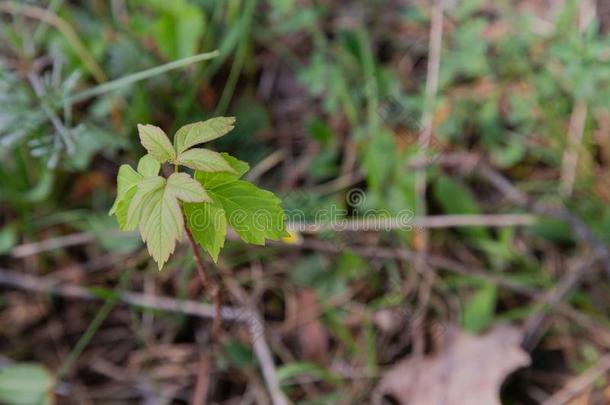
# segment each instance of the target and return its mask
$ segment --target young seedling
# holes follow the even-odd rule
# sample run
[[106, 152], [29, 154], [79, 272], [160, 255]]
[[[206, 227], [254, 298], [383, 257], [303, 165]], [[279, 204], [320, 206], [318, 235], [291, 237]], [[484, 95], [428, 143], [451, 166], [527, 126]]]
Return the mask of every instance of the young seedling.
[[[219, 138], [233, 129], [235, 121], [234, 117], [218, 117], [181, 127], [176, 133], [172, 144], [161, 128], [151, 125], [138, 125], [140, 141], [148, 153], [140, 159], [136, 170], [125, 164], [120, 167], [117, 180], [117, 196], [109, 215], [116, 215], [121, 231], [130, 231], [138, 227], [149, 252], [161, 270], [185, 232], [191, 242], [200, 274], [203, 269], [196, 243], [206, 250], [215, 262], [224, 244], [228, 225], [232, 227], [237, 235], [245, 242], [264, 246], [266, 239], [277, 240], [288, 235], [285, 228], [285, 214], [280, 205], [281, 201], [272, 193], [240, 179], [249, 169], [249, 165], [229, 155], [194, 146]], [[167, 178], [159, 175], [161, 166], [166, 163], [173, 165], [173, 173]], [[181, 166], [194, 170], [194, 176], [180, 170]]]

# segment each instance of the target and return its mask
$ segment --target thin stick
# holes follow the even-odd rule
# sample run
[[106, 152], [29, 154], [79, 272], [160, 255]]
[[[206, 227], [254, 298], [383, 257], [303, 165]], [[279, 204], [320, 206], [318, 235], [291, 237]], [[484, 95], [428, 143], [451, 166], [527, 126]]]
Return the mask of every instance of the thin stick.
[[283, 150], [279, 149], [266, 157], [257, 164], [247, 173], [245, 177], [247, 181], [253, 182], [257, 180], [258, 178], [284, 160], [285, 154]]
[[[419, 135], [419, 156], [426, 156], [432, 137], [435, 99], [438, 89], [443, 28], [443, 0], [435, 0], [432, 9], [429, 44], [429, 53], [422, 123], [423, 128]], [[427, 270], [425, 261], [415, 261], [415, 270], [425, 278], [420, 287], [416, 312], [420, 314], [418, 322], [425, 323], [425, 309], [428, 304], [428, 299], [430, 294], [431, 282], [435, 277]], [[415, 213], [419, 216], [427, 215], [426, 194], [426, 171], [422, 170], [415, 173]], [[421, 358], [425, 350], [425, 341], [422, 330], [418, 325], [412, 324], [411, 328], [413, 339], [413, 350], [415, 358]], [[429, 231], [423, 226], [418, 233], [419, 248], [426, 255], [429, 248]]]
[[563, 155], [560, 182], [560, 193], [565, 196], [571, 195], [575, 181], [578, 162], [578, 156], [584, 132], [587, 115], [587, 104], [580, 100], [575, 102], [571, 116], [569, 125], [567, 145]]
[[275, 363], [265, 338], [264, 324], [258, 312], [254, 307], [250, 298], [244, 289], [233, 279], [227, 278], [226, 288], [239, 302], [241, 307], [248, 308], [249, 312], [246, 315], [245, 319], [249, 328], [253, 346], [256, 355], [259, 360], [264, 380], [270, 395], [273, 405], [287, 405], [287, 400], [284, 394], [281, 390], [276, 371]]
[[[104, 300], [104, 297], [93, 294], [88, 288], [83, 287], [72, 284], [61, 284], [56, 280], [48, 277], [42, 278], [29, 275], [18, 272], [0, 268], [0, 285], [8, 286], [25, 290], [61, 296], [69, 298], [87, 300]], [[121, 302], [131, 306], [163, 311], [174, 312], [206, 319], [214, 319], [218, 314], [214, 306], [191, 300], [178, 300], [168, 297], [157, 296], [125, 291], [116, 291], [117, 299]], [[243, 317], [244, 309], [224, 306], [221, 310], [220, 314], [225, 321], [240, 321]]]
[[252, 341], [255, 354], [260, 363], [264, 379], [271, 397], [273, 405], [286, 405], [288, 403], [284, 394], [281, 390], [277, 376], [274, 361], [266, 341], [263, 336], [261, 336], [263, 329], [263, 324], [258, 314], [253, 311], [247, 321], [253, 342]]
[[333, 222], [310, 223], [288, 222], [287, 229], [307, 234], [315, 234], [327, 231], [346, 232], [365, 231], [376, 231], [400, 229], [425, 228], [423, 229], [462, 227], [476, 227], [480, 226], [493, 227], [520, 226], [528, 226], [534, 224], [537, 220], [536, 216], [528, 214], [506, 214], [484, 215], [442, 215], [423, 217], [412, 217], [410, 212], [405, 212], [404, 217], [361, 219], [348, 220], [340, 218]]
[[[19, 245], [13, 248], [11, 255], [15, 258], [23, 258], [37, 255], [38, 254], [63, 248], [91, 243], [95, 242], [97, 240], [97, 236], [91, 232], [80, 232], [58, 237], [51, 238], [37, 242], [32, 242]], [[137, 234], [114, 231], [104, 235], [112, 238], [129, 237]]]
[[[440, 215], [409, 219], [409, 217], [404, 218], [386, 218], [355, 220], [340, 220], [336, 223], [288, 223], [286, 228], [306, 234], [315, 234], [330, 230], [338, 232], [343, 231], [378, 231], [396, 229], [404, 229], [410, 227], [437, 228], [479, 226], [497, 227], [510, 226], [528, 226], [536, 222], [537, 217], [529, 214], [499, 214], [495, 215]], [[11, 254], [14, 258], [23, 258], [63, 248], [91, 243], [97, 241], [97, 236], [90, 232], [80, 232], [35, 242], [26, 243], [14, 247]], [[129, 232], [111, 231], [102, 235], [110, 238], [131, 237], [138, 234]], [[237, 239], [231, 231], [228, 235], [228, 239]]]
[[[422, 130], [419, 135], [419, 156], [425, 156], [428, 150], [431, 141], [433, 128], [434, 106], [434, 102], [438, 89], [443, 28], [443, 0], [435, 0], [432, 12], [429, 43], [429, 55], [427, 69], [427, 75], [425, 93], [424, 106], [422, 118]], [[422, 216], [426, 215], [427, 210], [425, 204], [426, 182], [426, 171], [421, 171], [416, 173], [415, 190], [417, 198], [416, 205], [416, 211], [417, 215]], [[427, 232], [422, 232], [424, 250], [427, 250], [428, 240]]]
[[27, 243], [14, 247], [11, 254], [15, 258], [23, 258], [37, 255], [37, 254], [62, 248], [90, 243], [95, 241], [95, 236], [93, 233], [85, 232], [75, 233], [64, 236], [53, 238], [51, 238], [38, 242]]

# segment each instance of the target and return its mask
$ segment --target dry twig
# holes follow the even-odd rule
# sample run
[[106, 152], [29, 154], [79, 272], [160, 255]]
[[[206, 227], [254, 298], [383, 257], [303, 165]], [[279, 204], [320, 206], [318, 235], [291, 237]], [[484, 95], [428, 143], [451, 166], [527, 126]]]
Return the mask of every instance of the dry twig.
[[574, 185], [578, 163], [578, 155], [582, 140], [587, 116], [587, 104], [580, 100], [575, 102], [569, 124], [567, 145], [563, 155], [560, 182], [560, 191], [562, 195], [569, 196], [572, 192]]

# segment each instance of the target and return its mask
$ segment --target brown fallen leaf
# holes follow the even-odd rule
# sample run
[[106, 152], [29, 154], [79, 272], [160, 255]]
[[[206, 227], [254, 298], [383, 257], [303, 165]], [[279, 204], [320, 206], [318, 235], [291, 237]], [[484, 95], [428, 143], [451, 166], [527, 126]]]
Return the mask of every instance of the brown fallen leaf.
[[379, 394], [392, 396], [399, 404], [420, 405], [438, 404], [451, 405], [487, 405], [500, 404], [499, 392], [504, 379], [513, 371], [530, 363], [529, 355], [519, 347], [522, 336], [521, 330], [507, 325], [500, 325], [482, 336], [475, 336], [457, 329], [446, 336], [445, 345], [437, 354], [419, 359], [405, 359], [385, 372], [378, 387]]

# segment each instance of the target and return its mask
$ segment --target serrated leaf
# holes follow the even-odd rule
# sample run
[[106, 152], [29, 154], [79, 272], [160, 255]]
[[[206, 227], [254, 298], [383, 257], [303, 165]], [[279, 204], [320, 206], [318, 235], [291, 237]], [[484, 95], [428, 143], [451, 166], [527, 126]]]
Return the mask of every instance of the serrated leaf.
[[229, 224], [245, 242], [261, 245], [265, 245], [265, 239], [278, 240], [288, 235], [285, 228], [285, 214], [280, 204], [281, 200], [272, 193], [261, 189], [248, 182], [240, 180], [235, 180], [208, 189], [208, 193], [214, 200], [222, 205]]
[[173, 161], [176, 157], [176, 152], [167, 136], [161, 128], [149, 124], [145, 125], [139, 124], [137, 126], [141, 143], [152, 157], [161, 163], [168, 161]]
[[229, 153], [221, 153], [222, 157], [226, 160], [233, 169], [237, 177], [237, 178], [241, 178], [244, 174], [250, 170], [250, 167], [248, 163], [240, 160], [228, 154]]
[[115, 214], [119, 225], [119, 228], [123, 231], [127, 231], [135, 229], [136, 225], [132, 225], [130, 228], [127, 224], [127, 221], [129, 208], [134, 197], [137, 191], [137, 187], [133, 187], [124, 194], [122, 199], [118, 202]]
[[185, 173], [174, 173], [167, 179], [167, 191], [179, 199], [186, 202], [203, 202], [205, 201], [210, 202], [212, 201], [199, 182], [195, 181], [191, 176]]
[[187, 225], [191, 231], [195, 240], [208, 252], [215, 262], [217, 262], [219, 253], [224, 245], [227, 228], [227, 222], [224, 209], [221, 204], [214, 202], [209, 203], [186, 203], [183, 206], [187, 220]]
[[139, 160], [137, 168], [137, 172], [141, 174], [141, 175], [145, 177], [158, 176], [160, 169], [160, 163], [151, 156], [147, 154], [145, 155]]
[[182, 213], [177, 198], [169, 189], [169, 187], [163, 187], [155, 190], [149, 194], [141, 214], [140, 232], [150, 254], [157, 263], [160, 271], [175, 248], [176, 241], [181, 239], [184, 228]]
[[195, 177], [207, 190], [227, 183], [229, 183], [237, 180], [250, 169], [248, 163], [242, 161], [226, 153], [221, 153], [222, 157], [227, 161], [234, 171], [233, 173], [225, 172], [206, 172], [196, 171]]
[[136, 192], [137, 185], [143, 178], [141, 174], [136, 172], [128, 165], [124, 164], [119, 169], [117, 180], [117, 196], [113, 205], [109, 212], [109, 215], [116, 214], [120, 229], [125, 230], [128, 210], [130, 203]]
[[237, 173], [225, 159], [221, 154], [207, 149], [200, 148], [196, 148], [185, 151], [179, 154], [176, 160], [176, 163], [193, 169], [205, 172], [228, 172], [237, 175]]
[[203, 121], [186, 125], [180, 128], [176, 133], [174, 139], [175, 150], [179, 154], [195, 145], [213, 140], [226, 134], [234, 128], [235, 118], [233, 117], [217, 117]]
[[[181, 239], [185, 224], [180, 200], [184, 202], [184, 211], [187, 216], [187, 223], [196, 241], [206, 249], [215, 261], [224, 243], [229, 223], [245, 242], [263, 245], [266, 239], [278, 240], [288, 235], [285, 229], [285, 214], [277, 197], [271, 193], [239, 179], [249, 169], [249, 165], [225, 153], [221, 154], [202, 148], [188, 150], [194, 145], [218, 138], [232, 129], [235, 121], [233, 117], [219, 117], [183, 127], [177, 132], [174, 141], [175, 148], [161, 129], [152, 125], [138, 125], [141, 142], [149, 153], [139, 161], [137, 172], [127, 166], [122, 170], [125, 180], [119, 180], [119, 192], [111, 213], [116, 213], [121, 229], [130, 230], [139, 225], [140, 233], [151, 255], [161, 269], [175, 248], [176, 241]], [[196, 180], [186, 173], [173, 173], [167, 180], [159, 175], [160, 165], [166, 161], [196, 169]]]
[[125, 225], [121, 230], [134, 230], [140, 222], [141, 215], [143, 208], [147, 204], [151, 194], [162, 188], [166, 182], [165, 178], [158, 176], [146, 178], [140, 181], [137, 186], [137, 190], [133, 196], [129, 205]]

